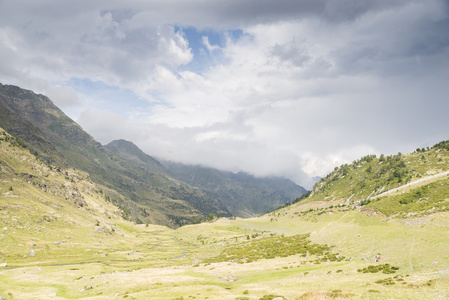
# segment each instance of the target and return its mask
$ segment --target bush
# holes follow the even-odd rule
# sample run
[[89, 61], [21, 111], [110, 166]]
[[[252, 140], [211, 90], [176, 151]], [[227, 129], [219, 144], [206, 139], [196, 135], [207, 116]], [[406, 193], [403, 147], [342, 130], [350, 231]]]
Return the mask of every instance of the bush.
[[381, 271], [385, 274], [390, 274], [395, 273], [398, 269], [399, 271], [399, 267], [392, 266], [387, 263], [388, 264], [372, 265], [362, 269], [358, 269], [357, 271], [363, 273], [377, 273]]

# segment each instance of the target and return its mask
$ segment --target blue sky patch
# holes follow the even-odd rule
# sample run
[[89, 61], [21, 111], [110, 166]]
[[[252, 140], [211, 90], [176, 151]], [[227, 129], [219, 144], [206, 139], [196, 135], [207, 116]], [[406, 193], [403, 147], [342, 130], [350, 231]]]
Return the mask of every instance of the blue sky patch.
[[207, 37], [210, 45], [214, 47], [225, 48], [228, 37], [235, 42], [243, 35], [243, 31], [239, 29], [237, 30], [225, 30], [221, 31], [207, 30], [199, 30], [193, 27], [183, 27], [175, 26], [175, 32], [181, 31], [187, 40], [194, 56], [193, 61], [181, 68], [180, 71], [187, 70], [197, 73], [201, 73], [211, 67], [222, 62], [222, 52], [218, 49], [211, 52], [209, 51], [202, 38]]

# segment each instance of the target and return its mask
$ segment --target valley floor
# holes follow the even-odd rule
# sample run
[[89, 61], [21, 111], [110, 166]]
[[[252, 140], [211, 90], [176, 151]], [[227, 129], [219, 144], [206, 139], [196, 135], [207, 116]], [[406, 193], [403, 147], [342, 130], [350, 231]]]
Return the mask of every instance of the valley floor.
[[[154, 225], [133, 225], [127, 222], [115, 222], [115, 232], [98, 230], [95, 226], [75, 228], [48, 220], [37, 225], [28, 225], [33, 234], [25, 235], [26, 226], [11, 214], [1, 211], [2, 221], [0, 269], [0, 295], [6, 299], [220, 299], [296, 299], [447, 299], [449, 295], [449, 212], [401, 220], [388, 219], [362, 211], [353, 211], [337, 208], [322, 214], [301, 212], [300, 206], [281, 210], [259, 218], [230, 220], [221, 218], [215, 222], [182, 227], [176, 230]], [[280, 249], [276, 254], [269, 253], [270, 249]], [[314, 254], [312, 246], [321, 251]]]

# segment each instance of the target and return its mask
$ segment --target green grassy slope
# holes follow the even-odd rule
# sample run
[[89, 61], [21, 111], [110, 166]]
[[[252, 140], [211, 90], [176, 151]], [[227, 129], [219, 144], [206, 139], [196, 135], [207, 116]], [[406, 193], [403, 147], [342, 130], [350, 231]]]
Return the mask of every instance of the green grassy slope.
[[[449, 155], [448, 142], [442, 142], [427, 150], [423, 149], [410, 154], [399, 154], [391, 156], [382, 156], [378, 158], [373, 155], [368, 155], [354, 162], [350, 165], [346, 164], [339, 167], [315, 184], [311, 196], [304, 201], [343, 201], [347, 204], [361, 203], [362, 205], [367, 204], [371, 201], [379, 201], [378, 196], [389, 190], [410, 184], [410, 189], [414, 189], [418, 186], [413, 184], [414, 182], [449, 170]], [[434, 180], [439, 180], [443, 179], [446, 177], [439, 177]], [[400, 207], [395, 207], [396, 212]], [[441, 188], [438, 193], [443, 192]]]

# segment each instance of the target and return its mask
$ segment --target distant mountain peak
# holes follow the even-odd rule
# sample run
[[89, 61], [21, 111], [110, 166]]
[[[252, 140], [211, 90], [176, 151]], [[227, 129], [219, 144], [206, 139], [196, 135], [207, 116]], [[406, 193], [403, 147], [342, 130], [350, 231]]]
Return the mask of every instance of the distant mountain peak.
[[168, 174], [168, 171], [155, 159], [149, 155], [145, 153], [136, 145], [132, 142], [124, 139], [119, 139], [110, 142], [109, 144], [105, 145], [105, 148], [120, 155], [125, 158], [155, 173]]

